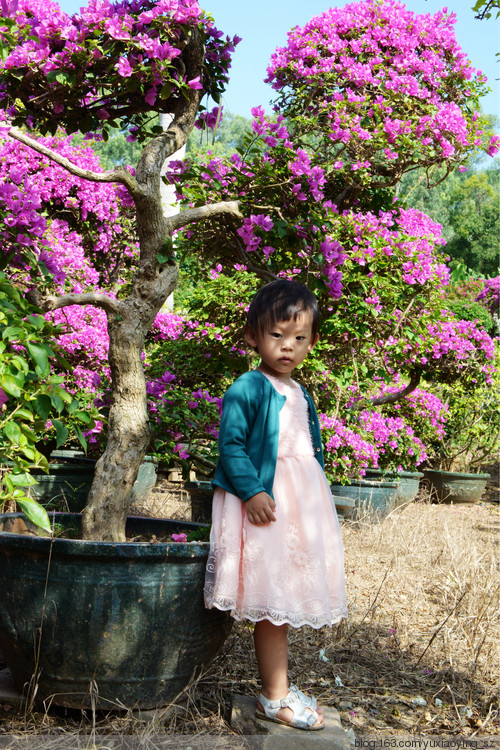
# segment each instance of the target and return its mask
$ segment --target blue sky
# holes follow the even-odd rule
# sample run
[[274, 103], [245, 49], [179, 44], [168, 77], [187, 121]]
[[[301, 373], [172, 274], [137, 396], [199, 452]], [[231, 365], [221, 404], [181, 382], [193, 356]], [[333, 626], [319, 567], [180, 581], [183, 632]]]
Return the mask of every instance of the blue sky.
[[[251, 107], [261, 105], [267, 106], [273, 94], [271, 87], [263, 83], [268, 62], [274, 49], [285, 44], [288, 30], [297, 25], [304, 25], [309, 19], [333, 6], [341, 7], [347, 4], [347, 0], [333, 1], [321, 0], [211, 0], [200, 0], [200, 4], [212, 15], [218, 28], [230, 35], [238, 34], [243, 40], [238, 46], [234, 55], [229, 84], [223, 102], [229, 112], [249, 117]], [[497, 20], [477, 21], [471, 8], [476, 0], [451, 0], [447, 3], [442, 0], [407, 0], [405, 6], [416, 13], [434, 13], [446, 7], [457, 16], [455, 31], [458, 42], [469, 57], [473, 66], [487, 75], [491, 93], [483, 99], [483, 108], [486, 113], [500, 115], [500, 81], [500, 65], [495, 56], [499, 48], [499, 38], [500, 24]], [[77, 12], [84, 3], [80, 0], [59, 0], [61, 9], [70, 14]]]

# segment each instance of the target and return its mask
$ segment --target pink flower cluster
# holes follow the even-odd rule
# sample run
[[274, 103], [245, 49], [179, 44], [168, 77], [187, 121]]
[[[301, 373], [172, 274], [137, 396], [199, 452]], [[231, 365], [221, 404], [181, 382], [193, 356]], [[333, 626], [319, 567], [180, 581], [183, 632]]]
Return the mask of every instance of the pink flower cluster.
[[484, 289], [476, 296], [476, 301], [482, 302], [492, 315], [498, 316], [500, 313], [500, 276], [484, 280]]
[[[303, 115], [305, 131], [310, 118], [324, 122], [324, 134], [343, 162], [342, 167], [382, 174], [399, 162], [453, 159], [460, 161], [470, 145], [478, 145], [487, 140], [471, 110], [478, 109], [477, 98], [485, 89], [486, 78], [481, 72], [475, 71], [457, 43], [453, 30], [456, 17], [445, 9], [433, 15], [412, 13], [396, 0], [367, 0], [328, 10], [302, 27], [297, 26], [289, 32], [287, 46], [277, 49], [270, 60], [267, 80], [279, 94], [277, 102], [283, 114]], [[498, 149], [495, 135], [487, 146], [492, 154]], [[412, 143], [413, 155], [407, 152]]]
[[[112, 255], [119, 243], [126, 258], [133, 258], [137, 248], [124, 245], [122, 236], [121, 203], [117, 189], [111, 184], [95, 184], [72, 175], [60, 166], [39, 156], [32, 150], [10, 139], [0, 140], [0, 204], [2, 220], [0, 224], [1, 251], [7, 256], [15, 252], [18, 264], [28, 270], [30, 263], [23, 251], [29, 249], [29, 253], [46, 267], [61, 290], [65, 286], [73, 291], [81, 291], [82, 287], [92, 288], [107, 281], [107, 269], [114, 267], [111, 262], [102, 263], [102, 257]], [[82, 167], [98, 172], [102, 171], [97, 155], [87, 146], [74, 147], [71, 137], [40, 138], [41, 142]], [[92, 244], [88, 242], [90, 224], [92, 227]]]
[[[19, 82], [17, 94], [8, 90], [5, 84], [0, 95], [0, 106], [6, 107], [8, 116], [23, 116], [32, 123], [38, 112], [37, 127], [42, 125], [41, 116], [52, 122], [58, 121], [72, 132], [77, 129], [80, 121], [89, 121], [98, 126], [116, 118], [126, 118], [129, 130], [137, 135], [146, 122], [145, 114], [153, 110], [159, 112], [172, 112], [171, 97], [175, 98], [190, 89], [204, 89], [218, 95], [227, 77], [232, 52], [240, 38], [225, 39], [195, 0], [132, 0], [92, 2], [78, 14], [70, 16], [60, 11], [56, 4], [36, 0], [20, 0], [18, 8], [12, 3], [7, 9], [16, 24], [13, 40], [4, 26], [0, 34], [6, 47], [12, 48], [0, 66], [5, 83], [15, 85], [8, 72], [24, 70], [29, 76]], [[190, 77], [184, 66], [177, 63], [189, 41], [189, 37], [195, 27], [201, 31], [205, 42], [205, 68], [211, 74]], [[50, 92], [50, 99], [44, 98], [46, 106], [32, 109], [32, 102], [45, 92]]]
[[426, 450], [424, 444], [407, 421], [401, 417], [385, 416], [376, 411], [364, 410], [348, 420], [342, 419], [334, 419], [324, 414], [320, 414], [320, 423], [324, 436], [324, 446], [328, 473], [340, 480], [348, 478], [358, 478], [365, 475], [367, 468], [379, 468], [392, 471], [411, 470], [426, 460]]
[[438, 286], [447, 285], [449, 280], [449, 269], [436, 252], [436, 248], [444, 245], [445, 241], [441, 234], [441, 227], [417, 209], [394, 209], [389, 211], [381, 211], [377, 214], [350, 210], [333, 219], [334, 223], [338, 228], [338, 233], [343, 239], [343, 249], [349, 259], [360, 265], [369, 267], [380, 262], [384, 258], [392, 257], [401, 270], [404, 282], [410, 285], [423, 285], [430, 282]]
[[451, 359], [458, 369], [469, 367], [482, 356], [487, 361], [483, 364], [477, 363], [478, 370], [484, 373], [490, 373], [494, 369], [493, 362], [495, 355], [495, 345], [494, 341], [483, 328], [477, 326], [474, 322], [456, 319], [429, 326], [429, 334], [434, 343], [432, 345], [432, 359], [437, 360], [444, 358]]

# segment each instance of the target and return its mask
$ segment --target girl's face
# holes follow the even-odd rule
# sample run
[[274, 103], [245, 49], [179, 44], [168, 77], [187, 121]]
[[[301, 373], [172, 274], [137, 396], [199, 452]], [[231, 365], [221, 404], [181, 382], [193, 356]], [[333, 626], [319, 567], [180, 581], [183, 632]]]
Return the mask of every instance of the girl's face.
[[247, 330], [245, 337], [250, 346], [257, 350], [262, 360], [260, 368], [272, 375], [282, 380], [289, 380], [292, 370], [303, 362], [309, 352], [313, 349], [319, 338], [318, 334], [312, 335], [312, 312], [308, 310], [298, 315], [296, 320], [281, 321], [268, 330], [258, 331]]

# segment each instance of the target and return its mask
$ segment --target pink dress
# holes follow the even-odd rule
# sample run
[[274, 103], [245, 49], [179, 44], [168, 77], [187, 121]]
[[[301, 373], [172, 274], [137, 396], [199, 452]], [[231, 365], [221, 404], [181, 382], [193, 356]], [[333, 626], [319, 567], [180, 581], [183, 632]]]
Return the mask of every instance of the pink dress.
[[276, 507], [276, 522], [263, 526], [252, 525], [246, 517], [245, 506], [239, 498], [219, 488], [214, 491], [210, 553], [207, 565], [205, 584], [205, 606], [229, 611], [235, 619], [256, 621], [267, 619], [278, 625], [286, 623], [294, 627], [309, 625], [315, 628], [334, 624], [347, 615], [342, 542], [339, 524], [327, 480], [314, 454], [309, 429], [307, 404], [299, 384], [287, 385], [278, 379], [266, 375], [278, 392], [287, 399], [280, 413], [278, 458], [273, 490]]

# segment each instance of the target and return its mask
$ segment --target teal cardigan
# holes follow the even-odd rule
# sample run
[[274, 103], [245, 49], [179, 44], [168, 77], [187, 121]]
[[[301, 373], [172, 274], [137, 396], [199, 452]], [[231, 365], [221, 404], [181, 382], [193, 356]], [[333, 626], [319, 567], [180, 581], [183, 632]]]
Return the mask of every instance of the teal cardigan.
[[[287, 398], [279, 394], [267, 377], [257, 369], [244, 374], [233, 383], [224, 396], [218, 442], [219, 454], [213, 485], [227, 491], [245, 501], [260, 492], [265, 491], [272, 497], [272, 491], [278, 453], [279, 423], [279, 413]], [[319, 421], [312, 399], [305, 389], [301, 386], [308, 404], [310, 428], [314, 454], [323, 469], [324, 467]]]

